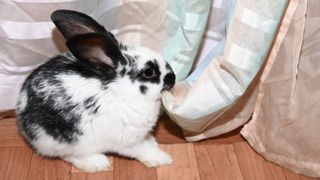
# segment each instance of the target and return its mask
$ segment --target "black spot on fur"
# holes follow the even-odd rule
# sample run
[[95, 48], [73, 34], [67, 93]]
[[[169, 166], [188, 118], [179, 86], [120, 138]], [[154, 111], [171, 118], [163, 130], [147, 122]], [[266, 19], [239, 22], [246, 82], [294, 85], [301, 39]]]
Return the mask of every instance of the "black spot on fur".
[[166, 69], [172, 71], [172, 70], [171, 66], [167, 63], [166, 64]]
[[83, 102], [83, 104], [85, 108], [85, 109], [89, 109], [96, 105], [97, 101], [96, 101], [94, 96], [92, 96], [88, 98]]
[[98, 112], [98, 111], [100, 107], [100, 105], [96, 106], [98, 107], [95, 107], [93, 111], [91, 112], [95, 114]]
[[126, 51], [127, 50], [127, 46], [126, 46], [121, 43], [120, 42], [119, 48], [122, 50]]
[[166, 65], [166, 69], [169, 70], [169, 73], [166, 74], [163, 81], [164, 81], [163, 87], [162, 91], [167, 90], [169, 90], [174, 86], [176, 77], [175, 76], [175, 75], [171, 67], [167, 62]]
[[120, 71], [120, 76], [122, 77], [126, 74], [126, 70], [127, 71], [125, 67]]
[[162, 91], [169, 90], [174, 86], [175, 82], [175, 74], [173, 72], [169, 72], [171, 73], [166, 74], [164, 78], [164, 82]]
[[138, 70], [136, 65], [134, 64], [133, 64], [130, 69], [127, 73], [127, 74], [133, 83], [137, 78], [138, 74]]
[[131, 67], [135, 65], [137, 59], [134, 58], [136, 57], [133, 57], [127, 54], [123, 53], [123, 54], [126, 59], [126, 61], [129, 65]]
[[142, 85], [139, 87], [142, 94], [146, 94], [148, 88], [146, 86]]
[[135, 55], [134, 58], [136, 60], [137, 60], [141, 57], [139, 55]]
[[61, 87], [57, 87], [57, 93], [60, 94], [56, 96], [50, 95], [44, 100], [41, 94], [34, 92], [28, 83], [25, 88], [29, 89], [28, 90], [28, 102], [25, 109], [21, 112], [17, 112], [18, 118], [18, 124], [29, 140], [33, 140], [38, 138], [38, 134], [40, 129], [44, 131], [49, 135], [59, 142], [68, 143], [72, 143], [77, 141], [78, 136], [82, 134], [82, 131], [78, 127], [79, 122], [81, 114], [74, 110], [79, 106], [76, 104], [72, 104], [69, 102], [64, 102], [64, 107], [59, 107], [55, 105], [55, 99], [57, 96], [62, 98], [68, 99], [68, 97], [64, 97], [59, 93], [65, 93]]
[[92, 97], [87, 98], [83, 103], [85, 109], [94, 114], [96, 114], [100, 106], [101, 105], [97, 105], [97, 98], [96, 100], [94, 96], [90, 96]]
[[[148, 82], [158, 84], [160, 83], [160, 79], [161, 73], [160, 71], [159, 66], [156, 60], [152, 60], [154, 61], [148, 61], [145, 66], [145, 68], [140, 71], [138, 75], [138, 81], [143, 82]], [[145, 71], [149, 71], [151, 68], [152, 72], [153, 70], [155, 75], [151, 77], [146, 77], [144, 74]]]

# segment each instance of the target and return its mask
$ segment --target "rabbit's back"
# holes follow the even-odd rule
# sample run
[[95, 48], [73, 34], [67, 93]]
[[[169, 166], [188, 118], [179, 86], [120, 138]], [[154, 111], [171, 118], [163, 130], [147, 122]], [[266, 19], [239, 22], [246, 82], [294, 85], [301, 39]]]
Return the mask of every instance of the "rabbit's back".
[[39, 67], [33, 72], [32, 72], [23, 85], [18, 102], [17, 108], [18, 124], [23, 133], [30, 142], [36, 140], [42, 131], [60, 143], [73, 143], [77, 142], [79, 136], [84, 134], [79, 126], [83, 113], [94, 114], [100, 109], [96, 98], [94, 95], [99, 93], [99, 90], [109, 82], [108, 78], [113, 79], [115, 75], [112, 71], [105, 70], [104, 74], [109, 73], [103, 83], [96, 77], [102, 76], [89, 65], [83, 63], [71, 56], [57, 56]]

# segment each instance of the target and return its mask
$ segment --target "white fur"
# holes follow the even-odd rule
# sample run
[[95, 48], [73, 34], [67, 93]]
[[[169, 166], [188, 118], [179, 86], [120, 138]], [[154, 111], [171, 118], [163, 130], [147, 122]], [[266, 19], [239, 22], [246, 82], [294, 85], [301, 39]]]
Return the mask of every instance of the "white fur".
[[62, 81], [63, 85], [62, 86], [67, 89], [67, 94], [72, 96], [70, 97], [72, 97], [71, 101], [75, 103], [83, 102], [85, 99], [100, 92], [101, 92], [101, 82], [97, 79], [92, 78], [88, 79], [80, 76], [76, 74], [62, 74], [57, 76], [58, 79]]
[[[98, 97], [99, 111], [95, 114], [91, 114], [85, 111], [81, 115], [80, 128], [83, 133], [75, 144], [60, 143], [48, 135], [43, 131], [40, 130], [39, 135], [37, 140], [31, 142], [41, 155], [58, 156], [87, 172], [93, 172], [105, 170], [111, 167], [111, 163], [103, 153], [108, 152], [114, 152], [121, 155], [137, 159], [147, 166], [152, 167], [164, 165], [173, 163], [171, 157], [166, 153], [160, 149], [156, 141], [150, 132], [156, 123], [159, 114], [160, 104], [160, 94], [163, 82], [159, 84], [147, 84], [148, 90], [146, 95], [141, 94], [139, 90], [140, 83], [136, 81], [134, 85], [129, 78], [125, 76], [124, 78], [109, 84], [107, 89], [103, 90], [99, 80], [84, 78], [78, 75], [61, 75], [57, 78], [62, 81], [63, 85], [67, 90], [67, 94], [72, 96], [72, 101], [76, 103], [82, 102], [87, 98], [93, 96]], [[162, 74], [161, 80], [166, 73], [165, 63], [160, 56], [153, 52], [144, 48], [138, 48], [137, 50], [131, 49], [125, 52], [132, 56], [136, 55], [143, 56], [139, 60], [138, 68], [142, 68], [145, 62], [151, 59], [157, 58]]]
[[24, 110], [27, 104], [28, 98], [26, 91], [27, 90], [22, 90], [19, 95], [19, 99], [18, 97], [19, 100], [17, 106], [18, 109], [20, 110]]

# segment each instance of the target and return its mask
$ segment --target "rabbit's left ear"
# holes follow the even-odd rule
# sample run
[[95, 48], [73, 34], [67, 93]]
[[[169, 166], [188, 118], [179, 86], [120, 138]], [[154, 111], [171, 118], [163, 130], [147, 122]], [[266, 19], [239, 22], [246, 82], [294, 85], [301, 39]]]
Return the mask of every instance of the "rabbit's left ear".
[[56, 10], [51, 14], [51, 18], [53, 22], [66, 39], [68, 39], [75, 35], [85, 34], [90, 33], [108, 33], [112, 34], [110, 32], [106, 31], [106, 29], [91, 17], [83, 13], [71, 10]]
[[88, 34], [83, 34], [74, 36], [67, 40], [66, 44], [74, 56], [78, 59], [82, 61], [89, 61], [95, 64], [99, 65], [104, 64], [114, 68], [118, 65], [118, 62], [120, 62], [124, 61], [124, 58], [117, 44], [114, 43], [107, 35], [99, 33], [86, 33]]

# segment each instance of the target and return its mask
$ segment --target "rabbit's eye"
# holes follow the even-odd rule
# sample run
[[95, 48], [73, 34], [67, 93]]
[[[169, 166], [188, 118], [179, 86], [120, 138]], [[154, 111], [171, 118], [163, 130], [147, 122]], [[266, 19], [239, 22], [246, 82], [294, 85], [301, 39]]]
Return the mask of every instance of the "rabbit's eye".
[[152, 78], [156, 76], [156, 74], [154, 70], [150, 68], [146, 69], [143, 73], [143, 76], [146, 78]]

